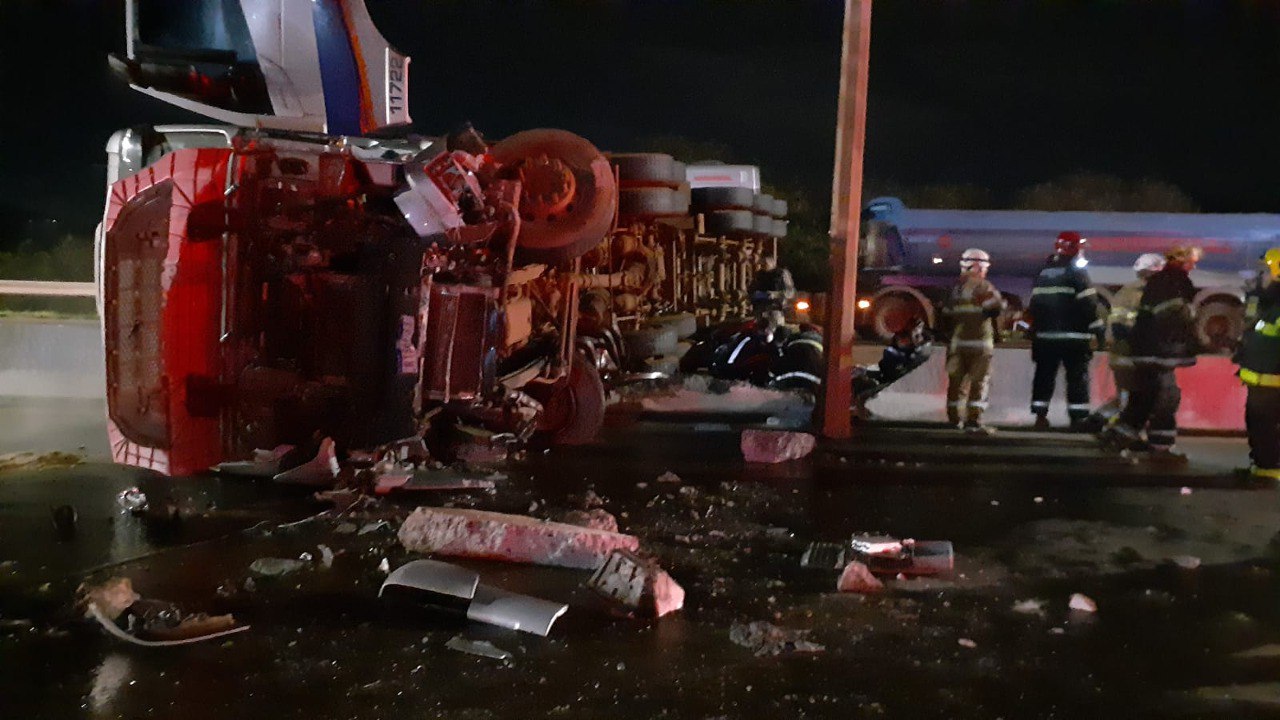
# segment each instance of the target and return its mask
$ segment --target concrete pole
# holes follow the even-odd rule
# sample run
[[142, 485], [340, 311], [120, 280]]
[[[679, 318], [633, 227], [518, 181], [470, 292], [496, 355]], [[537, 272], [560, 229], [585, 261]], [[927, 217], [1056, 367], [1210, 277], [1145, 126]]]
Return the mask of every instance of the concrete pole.
[[826, 324], [826, 377], [823, 402], [822, 434], [827, 438], [844, 439], [852, 436], [851, 420], [854, 325], [866, 118], [872, 0], [846, 0], [834, 172], [830, 234], [831, 244], [832, 285]]

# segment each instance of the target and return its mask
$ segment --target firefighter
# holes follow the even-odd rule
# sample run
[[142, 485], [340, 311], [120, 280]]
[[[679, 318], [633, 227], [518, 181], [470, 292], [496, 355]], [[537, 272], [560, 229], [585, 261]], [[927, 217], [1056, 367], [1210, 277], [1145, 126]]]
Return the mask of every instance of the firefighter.
[[1035, 281], [1028, 310], [1031, 319], [1032, 359], [1035, 365], [1031, 407], [1036, 429], [1047, 429], [1050, 425], [1047, 416], [1060, 365], [1066, 369], [1068, 411], [1072, 429], [1083, 430], [1090, 412], [1089, 364], [1092, 356], [1091, 341], [1096, 338], [1101, 344], [1105, 331], [1105, 320], [1099, 316], [1097, 294], [1084, 267], [1083, 247], [1087, 241], [1078, 232], [1061, 232], [1055, 241], [1055, 249]]
[[1133, 266], [1136, 279], [1123, 287], [1115, 294], [1108, 319], [1111, 342], [1109, 350], [1109, 364], [1113, 373], [1116, 395], [1096, 411], [1092, 419], [1094, 427], [1099, 430], [1116, 417], [1127, 403], [1132, 382], [1132, 363], [1129, 350], [1129, 336], [1138, 313], [1142, 295], [1149, 277], [1163, 268], [1165, 260], [1162, 254], [1148, 253], [1138, 257]]
[[1264, 255], [1258, 285], [1249, 295], [1246, 313], [1246, 332], [1236, 359], [1240, 366], [1239, 376], [1247, 389], [1246, 412], [1245, 416], [1252, 463], [1248, 473], [1255, 478], [1280, 481], [1280, 248], [1271, 248]]
[[947, 399], [948, 420], [952, 425], [976, 434], [991, 434], [991, 430], [982, 423], [982, 415], [987, 406], [992, 358], [997, 337], [996, 320], [1006, 306], [1000, 293], [986, 277], [991, 263], [989, 253], [974, 247], [963, 252], [960, 261], [961, 276], [952, 289], [943, 311], [952, 326], [946, 366], [948, 378]]
[[750, 287], [750, 294], [754, 315], [766, 340], [772, 343], [774, 332], [785, 323], [784, 307], [797, 295], [791, 273], [785, 268], [779, 267], [775, 255], [764, 255], [760, 269], [756, 272]]
[[1176, 414], [1181, 397], [1174, 372], [1177, 367], [1194, 365], [1199, 347], [1192, 306], [1195, 290], [1189, 275], [1200, 258], [1200, 248], [1178, 245], [1166, 253], [1164, 268], [1150, 277], [1143, 292], [1137, 317], [1129, 337], [1132, 371], [1129, 399], [1119, 417], [1102, 435], [1105, 443], [1131, 447], [1140, 445], [1144, 428], [1151, 461], [1185, 463], [1187, 458], [1176, 450]]

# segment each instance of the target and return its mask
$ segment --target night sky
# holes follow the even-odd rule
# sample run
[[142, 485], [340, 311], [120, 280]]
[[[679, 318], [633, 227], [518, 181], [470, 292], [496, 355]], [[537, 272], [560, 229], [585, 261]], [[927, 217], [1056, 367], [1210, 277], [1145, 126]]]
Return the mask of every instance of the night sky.
[[[1280, 211], [1280, 91], [1280, 2], [1187, 0], [880, 0], [875, 4], [866, 172], [869, 184], [967, 183], [990, 187], [997, 198], [1023, 187], [1078, 170], [1166, 180], [1180, 186], [1205, 211]], [[413, 56], [411, 109], [418, 132], [435, 135], [469, 119], [492, 139], [540, 125], [569, 128], [608, 150], [647, 148], [669, 135], [730, 149], [730, 157], [762, 165], [767, 182], [800, 190], [822, 203], [828, 201], [843, 0], [704, 1], [634, 0], [367, 0], [372, 16], [393, 45]], [[105, 53], [124, 48], [120, 3], [109, 0], [0, 0], [0, 217], [49, 217], [73, 229], [93, 227], [103, 199], [103, 143], [117, 127], [191, 120], [193, 116], [131, 91], [108, 71]], [[15, 239], [0, 233], [0, 250]]]

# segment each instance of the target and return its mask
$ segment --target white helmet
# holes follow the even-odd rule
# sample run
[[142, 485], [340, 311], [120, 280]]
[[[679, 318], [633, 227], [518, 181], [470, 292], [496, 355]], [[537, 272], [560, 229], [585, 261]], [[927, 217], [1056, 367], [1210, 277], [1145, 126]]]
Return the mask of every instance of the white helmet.
[[1134, 272], [1140, 274], [1145, 272], [1152, 273], [1162, 270], [1165, 264], [1165, 259], [1163, 255], [1156, 253], [1147, 253], [1138, 257], [1133, 266]]
[[989, 267], [991, 263], [990, 256], [986, 251], [976, 248], [971, 248], [964, 251], [960, 259], [960, 267], [962, 271], [968, 271], [972, 269], [976, 266], [983, 267]]

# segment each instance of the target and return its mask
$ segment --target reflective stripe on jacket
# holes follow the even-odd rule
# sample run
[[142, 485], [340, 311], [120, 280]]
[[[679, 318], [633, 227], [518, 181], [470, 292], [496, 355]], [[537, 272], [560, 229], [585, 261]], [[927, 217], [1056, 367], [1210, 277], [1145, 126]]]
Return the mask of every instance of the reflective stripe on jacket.
[[1005, 300], [992, 283], [984, 278], [964, 276], [953, 287], [942, 312], [952, 325], [950, 344], [951, 350], [962, 349], [994, 350], [995, 334], [992, 319], [998, 316], [1005, 307]]
[[1075, 266], [1072, 259], [1055, 255], [1036, 278], [1028, 309], [1032, 322], [1034, 341], [1063, 342], [1086, 344], [1105, 329], [1105, 320], [1099, 315], [1096, 289], [1092, 285], [1087, 273], [1081, 268]]

